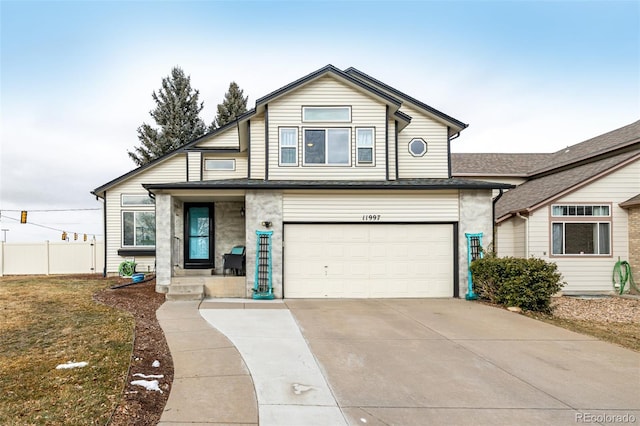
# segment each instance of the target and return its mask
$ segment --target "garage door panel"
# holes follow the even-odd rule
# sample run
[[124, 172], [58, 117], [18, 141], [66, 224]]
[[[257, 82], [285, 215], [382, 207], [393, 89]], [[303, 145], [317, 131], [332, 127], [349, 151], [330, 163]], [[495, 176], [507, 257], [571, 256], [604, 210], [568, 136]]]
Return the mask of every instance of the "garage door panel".
[[355, 298], [416, 297], [451, 297], [453, 293], [453, 225], [389, 224], [287, 224], [285, 229], [284, 294], [286, 298], [307, 297]]

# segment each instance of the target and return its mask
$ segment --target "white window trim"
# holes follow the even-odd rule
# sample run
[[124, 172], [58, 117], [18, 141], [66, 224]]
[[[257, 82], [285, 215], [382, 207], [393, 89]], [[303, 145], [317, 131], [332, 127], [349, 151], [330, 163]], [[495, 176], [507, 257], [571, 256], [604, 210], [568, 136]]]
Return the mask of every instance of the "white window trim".
[[[355, 141], [356, 149], [355, 153], [356, 165], [363, 166], [375, 166], [375, 156], [376, 136], [375, 127], [355, 127], [356, 133]], [[359, 143], [358, 133], [363, 130], [371, 131], [372, 135], [372, 146], [366, 146], [360, 147], [358, 143]], [[371, 149], [372, 153], [371, 158], [373, 159], [369, 162], [360, 162], [358, 153], [359, 149]]]
[[[302, 150], [303, 154], [303, 166], [312, 167], [351, 167], [352, 143], [352, 127], [305, 127], [303, 129], [302, 142], [303, 146]], [[327, 141], [328, 130], [333, 130], [338, 129], [347, 130], [349, 139], [348, 144], [348, 158], [346, 163], [328, 163], [329, 153]], [[306, 151], [305, 147], [306, 143], [306, 130], [325, 130], [325, 138], [324, 142], [325, 146], [325, 163], [306, 163]]]
[[[299, 162], [299, 142], [298, 127], [279, 127], [279, 141], [278, 158], [278, 162], [279, 166], [288, 167], [294, 167], [298, 166]], [[282, 146], [282, 136], [283, 130], [295, 130], [295, 138], [296, 142], [295, 146]], [[295, 163], [282, 163], [282, 148], [295, 148]]]
[[[204, 159], [204, 171], [236, 171], [236, 159]], [[230, 165], [223, 167], [213, 167], [214, 164], [222, 165], [226, 163]]]
[[[131, 194], [121, 194], [121, 206], [132, 207], [146, 207], [155, 205], [155, 201], [154, 199], [150, 197], [148, 193], [140, 194], [133, 194], [129, 193]], [[125, 197], [147, 197], [151, 201], [148, 203], [129, 203], [125, 202]]]
[[[352, 121], [352, 110], [351, 106], [344, 106], [339, 105], [335, 106], [302, 106], [302, 122], [333, 122], [348, 123]], [[313, 109], [340, 109], [340, 108], [348, 110], [348, 120], [322, 120], [306, 119], [306, 111]]]
[[[146, 248], [151, 249], [156, 247], [157, 241], [157, 234], [156, 237], [156, 244], [152, 245], [137, 245], [135, 230], [136, 216], [139, 213], [151, 213], [156, 214], [155, 210], [121, 210], [121, 248]], [[125, 234], [124, 217], [125, 213], [134, 213], [134, 245], [125, 245], [125, 237], [124, 232]], [[154, 219], [155, 220], [155, 215]]]
[[[551, 217], [568, 218], [584, 219], [595, 218], [604, 218], [611, 217], [611, 205], [606, 203], [595, 204], [587, 203], [566, 203], [561, 204], [553, 204], [551, 207]], [[573, 207], [577, 209], [579, 207], [585, 208], [586, 207], [605, 207], [609, 209], [609, 213], [605, 215], [595, 215], [593, 214], [589, 215], [583, 214], [578, 216], [577, 211], [575, 215], [567, 214], [568, 215], [559, 214], [554, 214], [555, 207]]]

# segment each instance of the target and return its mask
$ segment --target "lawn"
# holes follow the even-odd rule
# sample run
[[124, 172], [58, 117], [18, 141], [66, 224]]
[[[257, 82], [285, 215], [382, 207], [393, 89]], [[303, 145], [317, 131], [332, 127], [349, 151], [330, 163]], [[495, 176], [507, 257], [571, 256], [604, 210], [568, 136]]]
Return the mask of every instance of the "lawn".
[[[61, 277], [22, 276], [0, 278], [0, 396], [0, 425], [50, 424], [106, 424], [120, 399], [128, 372], [133, 344], [134, 319], [131, 315], [95, 302], [91, 299], [94, 293], [116, 283], [114, 279], [104, 279], [97, 276], [67, 276]], [[68, 362], [88, 362], [86, 368], [56, 369], [57, 366]]]

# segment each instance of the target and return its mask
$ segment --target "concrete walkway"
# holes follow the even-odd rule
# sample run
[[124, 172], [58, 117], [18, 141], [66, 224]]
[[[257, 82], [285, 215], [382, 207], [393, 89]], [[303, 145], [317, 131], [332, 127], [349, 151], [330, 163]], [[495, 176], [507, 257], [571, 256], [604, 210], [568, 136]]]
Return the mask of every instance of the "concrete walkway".
[[451, 299], [421, 299], [417, 300], [293, 300], [256, 303], [251, 301], [204, 302], [199, 313], [197, 302], [166, 302], [157, 314], [173, 353], [175, 372], [173, 388], [160, 424], [188, 424], [334, 425], [513, 424], [640, 423], [640, 354], [483, 304]]

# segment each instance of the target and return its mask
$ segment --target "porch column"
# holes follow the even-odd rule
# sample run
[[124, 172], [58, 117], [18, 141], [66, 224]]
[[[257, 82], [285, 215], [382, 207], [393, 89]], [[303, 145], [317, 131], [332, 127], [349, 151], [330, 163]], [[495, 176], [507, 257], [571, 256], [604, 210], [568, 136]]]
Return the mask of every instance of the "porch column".
[[156, 291], [162, 293], [166, 293], [171, 282], [173, 259], [173, 248], [174, 230], [173, 211], [173, 196], [166, 194], [157, 194], [155, 199], [156, 213]]
[[467, 241], [464, 233], [483, 233], [482, 242], [484, 251], [490, 251], [493, 247], [492, 199], [492, 195], [491, 190], [459, 190], [459, 221], [458, 244], [459, 249], [458, 256], [459, 269], [458, 282], [459, 297], [464, 298], [467, 292], [468, 281], [468, 256]]

